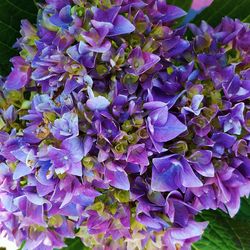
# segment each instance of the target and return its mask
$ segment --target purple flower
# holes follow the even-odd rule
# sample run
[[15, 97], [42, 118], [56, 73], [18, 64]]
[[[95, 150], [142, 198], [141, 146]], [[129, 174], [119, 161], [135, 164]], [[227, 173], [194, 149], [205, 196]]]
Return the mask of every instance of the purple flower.
[[47, 3], [57, 9], [61, 9], [65, 6], [70, 4], [71, 2], [71, 0], [46, 0]]
[[15, 90], [23, 88], [23, 87], [29, 83], [31, 74], [31, 69], [29, 64], [25, 62], [25, 60], [21, 57], [19, 56], [11, 58], [11, 62], [12, 62], [14, 67], [11, 73], [9, 74], [5, 83], [5, 88], [8, 90]]
[[181, 54], [186, 50], [187, 50], [190, 45], [188, 41], [185, 40], [180, 38], [181, 37], [176, 36], [176, 37], [169, 38], [165, 40], [162, 42], [161, 53], [165, 58], [168, 58], [175, 57]]
[[185, 15], [187, 13], [178, 7], [173, 5], [169, 5], [164, 1], [152, 1], [147, 7], [149, 10], [149, 14], [152, 18], [156, 24], [159, 20], [163, 22], [170, 22]]
[[239, 76], [238, 75], [234, 75], [233, 79], [230, 81], [222, 84], [225, 95], [228, 99], [234, 102], [237, 102], [245, 100], [250, 97], [250, 84], [249, 80], [241, 80]]
[[[71, 59], [77, 62], [78, 62], [84, 66], [89, 68], [93, 68], [95, 65], [96, 58], [97, 54], [90, 50], [89, 50], [86, 44], [82, 41], [80, 41], [80, 43], [71, 47], [70, 46], [67, 50], [67, 53]], [[94, 45], [94, 40], [93, 43]]]
[[[0, 79], [0, 231], [19, 245], [25, 240], [25, 249], [48, 250], [64, 247], [64, 239], [79, 236], [85, 245], [93, 249], [178, 249], [190, 249], [193, 242], [199, 240], [206, 226], [207, 222], [195, 222], [196, 214], [208, 209], [221, 209], [234, 217], [240, 206], [240, 198], [250, 194], [250, 161], [248, 156], [250, 151], [250, 108], [248, 100], [250, 96], [250, 72], [249, 25], [225, 17], [215, 29], [202, 20], [200, 27], [191, 24], [175, 29], [175, 20], [186, 14], [178, 7], [167, 4], [165, 0], [88, 1], [78, 0], [47, 0], [39, 8], [37, 24], [33, 26], [27, 21], [22, 21], [21, 38], [14, 44], [20, 51], [20, 55], [12, 59], [14, 67], [8, 77]], [[186, 29], [190, 28], [193, 35], [187, 36]], [[203, 1], [203, 7], [212, 1]], [[191, 15], [198, 12], [192, 9]]]
[[16, 159], [20, 161], [19, 162], [17, 165], [13, 174], [13, 179], [19, 179], [19, 178], [29, 174], [32, 173], [33, 169], [35, 168], [37, 164], [37, 159], [34, 150], [23, 147], [21, 149], [15, 150], [11, 152]]
[[92, 52], [100, 53], [104, 53], [108, 51], [110, 49], [111, 45], [110, 41], [106, 40], [105, 39], [105, 38], [109, 31], [109, 27], [106, 26], [108, 25], [104, 25], [100, 27], [98, 26], [100, 25], [99, 23], [95, 21], [94, 23], [95, 28], [91, 28], [90, 31], [81, 33], [82, 38], [86, 41], [86, 43], [82, 42], [81, 41], [79, 47], [80, 45], [81, 50], [86, 50]]
[[190, 107], [184, 107], [183, 106], [182, 111], [185, 115], [185, 113], [190, 113], [188, 112], [192, 113], [197, 116], [198, 114], [199, 116], [202, 109], [201, 107], [200, 109], [200, 104], [201, 104], [204, 97], [203, 95], [195, 95], [194, 97], [193, 95], [192, 101]]
[[52, 126], [51, 132], [55, 138], [59, 140], [63, 140], [67, 138], [73, 138], [78, 136], [79, 134], [78, 122], [78, 118], [77, 114], [72, 112], [68, 112], [68, 113], [63, 114], [62, 118], [58, 119], [57, 118], [54, 122], [53, 128]]
[[150, 115], [151, 123], [157, 125], [161, 126], [165, 125], [168, 119], [168, 106], [166, 103], [158, 101], [153, 101], [144, 104], [144, 108], [150, 111]]
[[188, 225], [186, 227], [182, 228], [181, 227], [168, 229], [164, 236], [164, 242], [166, 246], [167, 246], [169, 250], [176, 250], [176, 248], [185, 249], [189, 249], [191, 246], [191, 244], [201, 238], [201, 236], [203, 233], [208, 224], [207, 222], [201, 222], [189, 221]]
[[199, 187], [203, 185], [199, 179], [194, 173], [191, 167], [188, 162], [183, 156], [174, 154], [175, 155], [170, 155], [159, 158], [153, 158], [152, 180], [151, 184], [152, 190], [162, 192], [167, 191], [171, 191], [179, 188], [182, 189], [186, 187]]
[[237, 140], [233, 146], [232, 148], [234, 152], [236, 157], [241, 156], [239, 155], [247, 157], [249, 149], [249, 147], [246, 141], [247, 140], [241, 139], [239, 140]]
[[101, 96], [96, 96], [98, 97], [93, 97], [88, 100], [86, 104], [89, 109], [94, 111], [95, 110], [103, 110], [107, 108], [110, 104], [110, 103], [105, 97]]
[[96, 21], [100, 22], [100, 26], [102, 27], [105, 25], [109, 27], [108, 37], [109, 36], [114, 36], [131, 33], [135, 30], [135, 28], [130, 22], [130, 21], [123, 16], [118, 14], [120, 10], [121, 7], [116, 6], [111, 8], [104, 10], [97, 8], [93, 8], [94, 16], [94, 21]]
[[190, 121], [192, 122], [189, 122], [195, 126], [193, 128], [196, 134], [197, 135], [201, 137], [203, 137], [207, 135], [210, 131], [211, 130], [211, 126], [208, 119], [206, 117], [202, 116], [197, 116], [199, 117], [195, 117]]
[[188, 158], [189, 163], [191, 163], [191, 166], [201, 175], [207, 177], [213, 177], [214, 175], [214, 167], [211, 161], [212, 159], [212, 152], [208, 150], [199, 150], [195, 152]]
[[216, 190], [217, 194], [216, 193], [217, 200], [226, 206], [230, 216], [233, 217], [238, 211], [240, 207], [240, 197], [241, 197], [240, 193], [242, 192], [241, 189], [247, 188], [248, 184], [248, 182], [238, 171], [233, 168], [229, 167], [225, 162], [221, 162], [221, 167], [217, 173], [216, 173], [215, 177], [209, 180], [209, 183], [216, 183], [218, 187], [218, 190]]
[[10, 124], [14, 122], [15, 121], [17, 117], [17, 113], [14, 106], [12, 105], [10, 106], [5, 110], [2, 110], [1, 112], [5, 121]]
[[171, 191], [168, 195], [166, 199], [166, 203], [165, 210], [166, 213], [169, 217], [172, 223], [178, 224], [178, 225], [182, 227], [186, 227], [188, 225], [189, 219], [189, 214], [197, 214], [198, 212], [194, 207], [186, 202], [183, 201], [183, 198], [181, 193], [177, 191]]
[[224, 153], [225, 149], [227, 149], [231, 148], [235, 141], [236, 141], [236, 137], [231, 135], [229, 135], [225, 133], [215, 133], [214, 135], [213, 133], [212, 140], [215, 142], [214, 147], [214, 151], [218, 154], [220, 155]]
[[230, 109], [230, 113], [224, 116], [219, 116], [218, 118], [220, 122], [220, 123], [224, 130], [222, 131], [232, 134], [240, 135], [241, 133], [242, 126], [244, 122], [244, 116], [243, 114], [245, 106], [244, 103], [239, 103], [234, 106], [234, 107]]
[[244, 24], [237, 19], [235, 20], [233, 20], [227, 17], [225, 17], [221, 20], [223, 21], [217, 26], [215, 30], [216, 32], [215, 36], [222, 44], [226, 44], [236, 39], [236, 38], [244, 28]]
[[162, 116], [161, 115], [156, 122], [152, 121], [150, 116], [149, 116], [147, 121], [148, 123], [148, 128], [149, 132], [151, 135], [152, 139], [156, 141], [157, 142], [166, 142], [171, 140], [175, 138], [187, 130], [187, 127], [176, 118], [173, 114], [169, 113], [168, 114], [168, 118], [165, 124], [163, 125], [158, 125], [160, 122], [158, 120], [163, 119], [165, 119], [166, 118]]
[[105, 110], [110, 104], [109, 100], [103, 96], [100, 95], [100, 96], [95, 97], [93, 92], [91, 88], [89, 87], [88, 86], [88, 91], [89, 97], [88, 101], [86, 103], [87, 107], [91, 110], [95, 111], [96, 110]]
[[129, 190], [130, 189], [130, 185], [127, 173], [126, 173], [122, 167], [117, 166], [114, 164], [113, 163], [109, 163], [106, 168], [105, 173], [105, 177], [107, 181], [108, 181], [110, 185], [115, 187], [119, 189], [125, 190]]
[[160, 57], [151, 53], [147, 52], [143, 52], [140, 47], [135, 47], [137, 48], [133, 49], [129, 56], [128, 61], [130, 67], [131, 68], [127, 69], [128, 73], [136, 75], [140, 75], [144, 73], [154, 66], [154, 65], [160, 61]]
[[52, 146], [51, 145], [48, 149], [48, 156], [52, 163], [52, 167], [55, 169], [55, 173], [58, 174], [63, 174], [67, 172], [73, 175], [82, 176], [82, 166], [81, 161], [84, 155], [84, 152], [82, 143], [80, 139], [76, 137], [77, 138], [70, 138], [63, 141], [60, 148], [56, 148]]
[[16, 159], [15, 157], [11, 152], [18, 149], [22, 146], [22, 142], [20, 138], [16, 137], [16, 131], [14, 130], [12, 130], [10, 134], [1, 131], [0, 134], [0, 156], [4, 157], [4, 159], [11, 161], [15, 161]]
[[135, 145], [129, 146], [127, 156], [127, 162], [134, 163], [134, 164], [138, 164], [142, 167], [147, 166], [149, 165], [148, 154], [145, 148], [145, 144], [137, 144]]
[[72, 6], [68, 5], [64, 7], [58, 12], [60, 13], [56, 13], [49, 18], [50, 22], [56, 26], [61, 27], [59, 28], [67, 29], [69, 25], [73, 20], [71, 16], [71, 7]]

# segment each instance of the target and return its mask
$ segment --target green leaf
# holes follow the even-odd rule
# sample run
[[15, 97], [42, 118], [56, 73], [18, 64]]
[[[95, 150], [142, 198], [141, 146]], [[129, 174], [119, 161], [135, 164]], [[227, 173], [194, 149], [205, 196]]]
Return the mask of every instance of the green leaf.
[[60, 249], [63, 250], [89, 250], [91, 249], [87, 247], [83, 245], [83, 244], [80, 239], [81, 238], [76, 237], [78, 238], [72, 239], [66, 239], [65, 242], [67, 245], [67, 247]]
[[190, 9], [192, 2], [192, 0], [168, 0], [167, 3], [173, 5], [175, 5], [181, 8], [186, 11], [188, 11]]
[[226, 214], [221, 211], [205, 211], [200, 215], [196, 218], [201, 221], [209, 221], [209, 225], [204, 234], [201, 240], [193, 245], [193, 250], [250, 250], [250, 199], [242, 199], [241, 208], [238, 214], [233, 218], [231, 218]]
[[37, 10], [34, 0], [0, 0], [0, 59], [1, 57], [0, 64], [0, 75], [5, 75], [11, 70], [11, 65], [9, 61], [12, 56], [17, 55], [17, 50], [12, 47], [18, 37], [21, 37], [19, 32], [22, 19], [27, 19], [34, 24], [36, 20]]
[[210, 24], [210, 25], [215, 26], [219, 24], [221, 20], [224, 16], [228, 16], [232, 18], [237, 18], [243, 21], [249, 21], [250, 19], [249, 6], [250, 8], [250, 0], [229, 0], [225, 1], [221, 0], [214, 0], [214, 2], [207, 8], [196, 17], [194, 21], [196, 24], [200, 24], [201, 20], [204, 20]]

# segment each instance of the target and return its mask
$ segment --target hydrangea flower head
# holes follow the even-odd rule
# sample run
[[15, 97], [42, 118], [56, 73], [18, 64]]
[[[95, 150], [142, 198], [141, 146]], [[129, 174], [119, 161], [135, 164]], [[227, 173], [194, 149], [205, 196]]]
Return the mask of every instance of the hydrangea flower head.
[[[249, 25], [226, 17], [215, 29], [203, 21], [199, 27], [191, 24], [178, 29], [174, 28], [175, 21], [186, 14], [183, 10], [162, 0], [109, 1], [61, 0], [47, 0], [41, 4], [36, 27], [26, 21], [22, 22], [21, 37], [16, 44], [20, 51], [20, 56], [12, 58], [13, 69], [0, 88], [0, 210], [0, 231], [19, 245], [25, 240], [24, 249], [47, 250], [65, 247], [64, 238], [80, 237], [83, 243], [92, 249], [160, 249], [179, 250], [191, 249], [191, 244], [199, 240], [208, 222], [195, 222], [195, 215], [207, 209], [221, 209], [234, 216], [239, 209], [241, 196], [249, 196], [250, 189], [249, 148], [250, 142], [250, 112]], [[188, 41], [185, 35], [187, 29], [194, 35]]]

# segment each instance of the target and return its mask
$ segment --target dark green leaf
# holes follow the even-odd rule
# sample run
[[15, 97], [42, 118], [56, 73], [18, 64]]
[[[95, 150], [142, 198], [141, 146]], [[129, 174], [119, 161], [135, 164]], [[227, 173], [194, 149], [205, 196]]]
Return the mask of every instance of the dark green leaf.
[[0, 64], [0, 74], [5, 75], [9, 72], [10, 66], [9, 59], [13, 56], [17, 54], [17, 50], [13, 49], [12, 47], [18, 37], [20, 37], [20, 33], [19, 33], [21, 21], [23, 19], [27, 19], [33, 23], [36, 21], [37, 9], [35, 4], [33, 0], [0, 0], [0, 59], [1, 57]]
[[242, 199], [241, 208], [239, 213], [232, 219], [226, 214], [220, 211], [205, 211], [197, 217], [198, 220], [203, 221], [209, 221], [209, 225], [200, 241], [194, 244], [193, 250], [249, 250], [250, 248], [250, 199]]
[[200, 14], [195, 18], [194, 22], [198, 24], [203, 20], [204, 20], [210, 24], [210, 25], [215, 26], [219, 24], [221, 20], [224, 16], [228, 16], [232, 18], [237, 18], [243, 21], [244, 20], [250, 20], [250, 0], [229, 0], [225, 1], [219, 0], [214, 0], [210, 7], [207, 8]]
[[67, 247], [60, 249], [63, 250], [90, 250], [89, 248], [84, 246], [80, 239], [81, 238], [77, 238], [73, 239], [66, 239], [65, 242], [67, 245]]
[[191, 6], [192, 2], [192, 0], [168, 0], [167, 3], [173, 5], [175, 5], [181, 8], [186, 11], [188, 11]]

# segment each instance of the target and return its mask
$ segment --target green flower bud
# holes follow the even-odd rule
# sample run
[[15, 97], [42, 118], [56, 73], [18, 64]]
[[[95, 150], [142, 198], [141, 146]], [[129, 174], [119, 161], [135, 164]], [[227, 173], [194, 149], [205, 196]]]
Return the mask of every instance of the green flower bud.
[[214, 104], [219, 105], [217, 106], [221, 109], [223, 107], [221, 95], [220, 91], [214, 91], [216, 90], [212, 91], [210, 94], [211, 98], [211, 103]]
[[71, 8], [71, 13], [74, 14], [74, 13], [79, 17], [80, 17], [84, 16], [85, 12], [85, 11], [84, 7], [80, 6], [76, 6], [75, 4], [75, 6]]
[[135, 47], [140, 44], [141, 44], [141, 37], [140, 35], [135, 33], [131, 33], [129, 37], [129, 45], [130, 43], [131, 47]]
[[136, 22], [136, 31], [140, 33], [144, 33], [146, 30], [148, 26], [146, 22], [138, 22], [140, 21]]
[[23, 187], [27, 185], [28, 184], [28, 180], [27, 177], [22, 177], [20, 180], [20, 186]]
[[31, 102], [27, 100], [24, 100], [21, 105], [20, 109], [29, 109], [31, 105]]
[[30, 229], [31, 230], [33, 230], [35, 232], [43, 232], [47, 229], [45, 227], [37, 225], [32, 225]]
[[45, 119], [51, 122], [54, 122], [56, 119], [56, 114], [52, 112], [45, 112], [43, 115]]
[[97, 65], [96, 68], [96, 70], [99, 75], [103, 75], [108, 72], [108, 70], [106, 66], [104, 65]]
[[55, 228], [59, 227], [63, 224], [63, 220], [61, 215], [56, 215], [52, 216], [50, 219], [49, 217], [48, 223], [49, 227], [55, 227]]
[[134, 144], [138, 141], [138, 137], [136, 133], [132, 133], [134, 134], [130, 134], [126, 136], [126, 138], [129, 144]]
[[114, 194], [114, 196], [118, 201], [123, 203], [128, 202], [129, 202], [130, 198], [130, 194], [129, 191], [121, 190], [116, 190]]
[[157, 215], [167, 223], [170, 225], [172, 225], [172, 223], [169, 218], [169, 217], [164, 214], [160, 213], [157, 213]]
[[143, 47], [143, 51], [149, 52], [152, 53], [159, 48], [159, 43], [157, 42], [152, 38], [150, 38]]
[[7, 96], [6, 100], [7, 99], [9, 103], [21, 102], [23, 99], [22, 93], [21, 91], [17, 91], [13, 90], [13, 91], [8, 92]]
[[82, 159], [82, 163], [84, 166], [85, 167], [88, 169], [92, 169], [94, 166], [94, 161], [92, 157], [85, 157]]
[[104, 6], [108, 8], [111, 8], [112, 5], [110, 0], [103, 0], [99, 2], [97, 2], [99, 6], [100, 4], [100, 8], [101, 6], [103, 9]]
[[20, 56], [26, 59], [30, 54], [26, 49], [22, 49], [20, 53]]
[[144, 122], [143, 118], [141, 118], [137, 117], [137, 118], [133, 120], [134, 123], [136, 127], [141, 127], [144, 123]]
[[35, 44], [36, 40], [40, 39], [36, 36], [34, 34], [33, 36], [29, 36], [25, 41], [26, 44], [30, 46], [35, 46], [36, 44], [36, 42]]
[[130, 120], [126, 120], [122, 125], [122, 130], [126, 132], [128, 132], [132, 131], [133, 127], [133, 126]]
[[212, 118], [216, 111], [216, 110], [215, 106], [210, 106], [212, 107], [207, 108], [209, 107], [204, 107], [202, 111], [202, 115], [208, 119], [209, 120]]
[[163, 37], [164, 35], [164, 30], [162, 26], [158, 26], [154, 27], [150, 34], [150, 36], [151, 36], [158, 39]]
[[187, 152], [188, 148], [188, 146], [186, 142], [184, 141], [179, 141], [175, 143], [174, 142], [173, 146], [170, 147], [169, 150], [174, 153], [183, 154], [186, 152]]
[[103, 203], [100, 201], [96, 202], [89, 208], [96, 211], [100, 214], [103, 213], [104, 209], [105, 208], [104, 203]]
[[174, 71], [173, 67], [167, 67], [167, 72], [170, 76]]
[[130, 74], [126, 74], [123, 78], [123, 83], [126, 84], [133, 84], [137, 82], [139, 78], [140, 77]]
[[61, 180], [65, 178], [67, 174], [66, 173], [60, 174], [61, 173], [57, 174], [58, 178]]
[[1, 97], [0, 100], [0, 107], [1, 109], [5, 109], [9, 106], [8, 105], [5, 99]]
[[122, 56], [116, 57], [115, 60], [116, 61], [116, 65], [122, 65], [123, 64], [125, 60], [125, 56], [123, 54]]
[[146, 128], [144, 128], [137, 131], [138, 136], [142, 139], [147, 139], [149, 137], [148, 132]]
[[201, 93], [199, 91], [199, 86], [201, 85], [195, 85], [191, 87], [187, 93], [188, 98], [191, 99], [196, 95]]
[[204, 86], [203, 95], [206, 96], [210, 96], [211, 92], [214, 91], [214, 86], [213, 82], [209, 81], [203, 81], [203, 88]]
[[16, 168], [16, 164], [18, 163], [14, 162], [9, 162], [8, 165], [11, 171], [14, 172]]
[[107, 143], [107, 142], [104, 138], [100, 137], [98, 137], [97, 140], [97, 144], [102, 147], [106, 145]]
[[114, 201], [113, 203], [108, 206], [110, 207], [108, 207], [110, 212], [114, 215], [117, 211], [117, 205]]
[[132, 216], [131, 221], [131, 230], [134, 231], [139, 231], [147, 229], [146, 228], [144, 225], [139, 222], [134, 218]]
[[119, 142], [118, 142], [115, 147], [115, 151], [118, 153], [125, 153], [127, 150], [128, 142], [124, 140], [123, 140]]
[[1, 116], [0, 117], [0, 130], [4, 127], [5, 127], [6, 124], [5, 123]]

